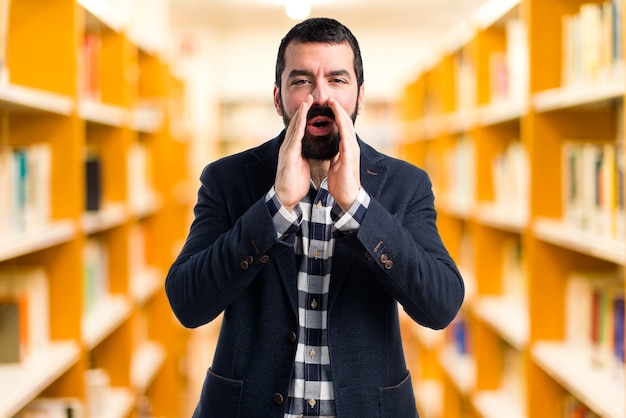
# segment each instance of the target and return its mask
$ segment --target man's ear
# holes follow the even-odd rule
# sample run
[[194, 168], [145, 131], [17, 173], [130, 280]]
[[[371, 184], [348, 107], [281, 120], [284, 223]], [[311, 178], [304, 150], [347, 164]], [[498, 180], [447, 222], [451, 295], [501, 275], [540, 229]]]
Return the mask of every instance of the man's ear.
[[363, 110], [364, 106], [364, 83], [360, 86], [359, 90], [358, 99], [358, 105], [357, 114], [361, 114]]
[[275, 83], [273, 91], [273, 99], [275, 108], [279, 116], [283, 116], [280, 104], [280, 89]]

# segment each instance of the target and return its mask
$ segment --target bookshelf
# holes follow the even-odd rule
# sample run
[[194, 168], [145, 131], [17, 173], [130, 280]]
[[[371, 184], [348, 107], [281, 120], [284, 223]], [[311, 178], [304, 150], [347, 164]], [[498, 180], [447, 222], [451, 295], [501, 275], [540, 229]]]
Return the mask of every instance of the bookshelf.
[[16, 318], [6, 315], [0, 321], [0, 334], [16, 329], [19, 342], [14, 351], [3, 346], [0, 367], [0, 417], [18, 416], [29, 408], [51, 412], [68, 406], [85, 416], [129, 417], [134, 416], [179, 416], [186, 379], [179, 366], [185, 354], [186, 334], [173, 317], [162, 288], [162, 279], [187, 231], [188, 215], [193, 202], [187, 165], [188, 139], [182, 124], [185, 82], [176, 77], [164, 51], [142, 42], [148, 38], [132, 26], [129, 3], [123, 9], [106, 0], [1, 0], [0, 9], [3, 30], [0, 41], [0, 212], [0, 309], [18, 309]]
[[423, 337], [424, 331], [407, 320], [402, 328], [419, 401], [419, 391], [425, 386], [441, 400], [441, 408], [421, 408], [426, 417], [570, 417], [579, 416], [622, 417], [626, 415], [623, 306], [625, 283], [626, 244], [623, 171], [624, 151], [624, 102], [623, 1], [535, 0], [491, 1], [455, 28], [433, 53], [432, 64], [420, 72], [406, 88], [402, 101], [405, 139], [399, 146], [401, 155], [430, 172], [437, 201], [438, 225], [446, 245], [462, 270], [468, 292], [458, 319], [465, 325], [460, 335], [453, 324], [437, 336], [437, 344]]

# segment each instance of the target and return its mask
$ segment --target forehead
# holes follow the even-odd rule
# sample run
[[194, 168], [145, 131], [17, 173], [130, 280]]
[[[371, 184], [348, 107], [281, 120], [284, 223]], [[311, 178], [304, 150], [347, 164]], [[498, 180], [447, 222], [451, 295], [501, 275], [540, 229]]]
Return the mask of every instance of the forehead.
[[287, 47], [285, 51], [285, 70], [283, 75], [288, 75], [290, 71], [294, 69], [303, 70], [314, 70], [320, 68], [330, 70], [346, 70], [354, 75], [354, 54], [350, 46], [347, 42], [336, 44], [314, 42], [314, 43], [291, 42]]

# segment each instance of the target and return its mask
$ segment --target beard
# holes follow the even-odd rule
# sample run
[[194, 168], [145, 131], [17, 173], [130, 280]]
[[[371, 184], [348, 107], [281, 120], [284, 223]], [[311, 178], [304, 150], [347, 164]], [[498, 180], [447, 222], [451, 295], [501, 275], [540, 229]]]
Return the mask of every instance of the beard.
[[[306, 159], [318, 161], [329, 161], [337, 155], [339, 151], [339, 145], [341, 138], [338, 128], [335, 126], [333, 130], [328, 135], [318, 136], [312, 135], [306, 128], [302, 141], [302, 157]], [[307, 114], [307, 121], [317, 116], [326, 116], [335, 119], [335, 115], [329, 106], [312, 105]], [[280, 106], [283, 117], [283, 121], [286, 129], [288, 127], [292, 117], [287, 117], [281, 97]], [[355, 123], [358, 112], [358, 98], [351, 117], [353, 123]]]

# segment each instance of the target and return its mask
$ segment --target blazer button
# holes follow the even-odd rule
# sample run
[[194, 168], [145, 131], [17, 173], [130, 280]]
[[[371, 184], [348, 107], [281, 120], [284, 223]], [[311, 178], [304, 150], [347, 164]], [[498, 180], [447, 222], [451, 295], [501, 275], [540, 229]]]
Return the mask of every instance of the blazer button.
[[273, 399], [275, 403], [279, 405], [283, 404], [284, 400], [284, 396], [283, 395], [279, 393], [275, 393], [273, 396]]
[[393, 266], [393, 261], [391, 260], [387, 260], [384, 264], [385, 269], [390, 270]]
[[258, 260], [262, 263], [267, 263], [269, 261], [270, 257], [268, 255], [264, 255]]
[[384, 264], [388, 261], [388, 257], [387, 254], [383, 254], [385, 253], [381, 254], [380, 258], [380, 262]]
[[297, 336], [295, 332], [294, 331], [290, 331], [288, 337], [290, 342], [295, 343], [297, 340]]
[[252, 256], [248, 256], [247, 258], [246, 256], [246, 261], [248, 264], [249, 265], [253, 264], [254, 260]]
[[247, 270], [249, 268], [249, 264], [246, 260], [242, 260], [240, 264], [240, 268], [243, 270]]

